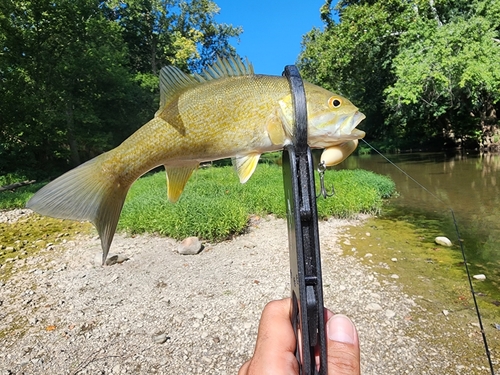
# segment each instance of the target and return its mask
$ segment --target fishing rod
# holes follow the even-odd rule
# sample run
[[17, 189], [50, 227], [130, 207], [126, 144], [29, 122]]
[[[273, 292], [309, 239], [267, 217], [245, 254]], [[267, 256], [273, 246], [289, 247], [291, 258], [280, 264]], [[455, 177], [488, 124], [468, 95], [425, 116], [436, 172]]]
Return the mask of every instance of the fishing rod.
[[460, 246], [462, 256], [466, 272], [471, 293], [475, 308], [486, 354], [490, 369], [491, 375], [495, 374], [487, 339], [478, 305], [470, 271], [467, 262], [467, 260], [463, 243], [460, 233], [457, 220], [453, 209], [447, 205], [444, 201], [415, 179], [379, 151], [365, 140], [361, 139], [365, 144], [372, 149], [393, 166], [426, 192], [445, 206], [450, 211], [459, 246]]

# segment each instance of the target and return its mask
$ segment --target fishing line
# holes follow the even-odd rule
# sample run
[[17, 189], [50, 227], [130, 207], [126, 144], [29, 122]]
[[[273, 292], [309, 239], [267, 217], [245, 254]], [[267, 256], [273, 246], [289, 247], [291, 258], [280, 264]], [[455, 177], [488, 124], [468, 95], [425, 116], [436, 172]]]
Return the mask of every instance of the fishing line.
[[[489, 365], [491, 374], [494, 375], [494, 371], [489, 348], [487, 341], [486, 334], [484, 329], [480, 312], [477, 302], [471, 276], [467, 262], [466, 256], [462, 239], [461, 238], [455, 214], [452, 208], [448, 207], [451, 214], [458, 241], [460, 247], [471, 292], [478, 320]], [[370, 144], [366, 140], [362, 139], [363, 142], [381, 156], [388, 162], [425, 191], [440, 202], [447, 206], [447, 204], [440, 198], [398, 166]]]

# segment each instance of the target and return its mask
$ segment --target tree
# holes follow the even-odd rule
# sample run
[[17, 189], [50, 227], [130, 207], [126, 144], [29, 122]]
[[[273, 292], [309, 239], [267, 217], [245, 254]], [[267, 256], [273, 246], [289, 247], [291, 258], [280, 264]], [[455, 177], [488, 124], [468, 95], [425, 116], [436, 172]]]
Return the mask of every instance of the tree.
[[185, 70], [198, 71], [211, 62], [219, 55], [224, 56], [236, 55], [235, 49], [229, 44], [229, 39], [237, 36], [242, 32], [242, 28], [229, 25], [216, 23], [214, 17], [220, 10], [214, 2], [209, 0], [191, 0], [187, 1], [161, 0], [130, 0], [126, 1], [112, 1], [106, 4], [109, 8], [107, 13], [109, 18], [115, 21], [122, 27], [124, 39], [128, 46], [130, 53], [129, 57], [132, 69], [137, 72], [157, 74], [164, 65], [175, 65]]
[[473, 15], [468, 17], [454, 15], [449, 23], [442, 23], [439, 16], [433, 20], [418, 17], [400, 41], [401, 47], [400, 52], [393, 62], [397, 80], [394, 84], [386, 89], [387, 99], [386, 104], [393, 109], [393, 119], [402, 119], [407, 126], [414, 127], [416, 121], [423, 121], [430, 125], [424, 135], [431, 136], [441, 135], [462, 142], [468, 139], [474, 139], [483, 147], [488, 148], [498, 143], [498, 123], [496, 112], [500, 98], [500, 44], [495, 41], [498, 35], [493, 24], [476, 9], [469, 9]]
[[336, 8], [340, 19], [339, 23], [334, 22], [329, 0], [322, 9], [322, 19], [326, 22], [325, 30], [314, 29], [304, 37], [302, 51], [297, 64], [305, 78], [346, 96], [361, 108], [367, 117], [363, 125], [370, 137], [388, 137], [387, 129], [380, 126], [385, 117], [384, 98], [384, 89], [394, 81], [391, 64], [398, 51], [398, 40], [400, 33], [404, 31], [411, 14], [411, 8], [405, 3], [395, 0], [375, 2], [339, 2]]
[[158, 106], [158, 79], [156, 74], [162, 65], [174, 64], [184, 69], [189, 67], [199, 69], [217, 54], [227, 55], [235, 53], [227, 39], [240, 33], [241, 29], [215, 23], [214, 14], [219, 10], [211, 0], [176, 1], [172, 0], [131, 0], [127, 2], [88, 0], [5, 0], [0, 3], [0, 41], [3, 45], [0, 56], [0, 174], [19, 169], [27, 169], [51, 173], [53, 169], [67, 169], [117, 145], [126, 137], [152, 117]]
[[[85, 158], [100, 152], [109, 145], [113, 128], [113, 118], [120, 117], [125, 120], [125, 116], [119, 112], [107, 117], [101, 116], [103, 107], [115, 102], [117, 98], [122, 99], [131, 88], [132, 82], [124, 67], [126, 60], [126, 47], [121, 38], [119, 27], [105, 19], [98, 7], [99, 3], [93, 0], [78, 1], [62, 0], [56, 3], [49, 1], [9, 1], [3, 8], [2, 27], [7, 36], [2, 59], [3, 79], [9, 91], [4, 90], [4, 102], [9, 104], [2, 115], [3, 125], [4, 145], [8, 145], [10, 156], [16, 158], [20, 155], [28, 156], [27, 160], [34, 166], [41, 166], [69, 159], [72, 165], [80, 164], [83, 151]], [[22, 82], [23, 88], [17, 87]]]
[[477, 139], [485, 148], [500, 144], [497, 115], [500, 90], [498, 81], [500, 65], [499, 55], [500, 51], [499, 24], [500, 4], [499, 0], [480, 0], [475, 2], [443, 0], [414, 1], [408, 2], [371, 0], [367, 1], [341, 1], [335, 9], [339, 13], [340, 23], [334, 23], [330, 1], [326, 2], [321, 12], [326, 25], [324, 31], [313, 30], [305, 37], [299, 63], [306, 78], [346, 94], [367, 114], [366, 130], [369, 137], [377, 139], [389, 147], [414, 147], [428, 144], [434, 138], [441, 146], [448, 140]]

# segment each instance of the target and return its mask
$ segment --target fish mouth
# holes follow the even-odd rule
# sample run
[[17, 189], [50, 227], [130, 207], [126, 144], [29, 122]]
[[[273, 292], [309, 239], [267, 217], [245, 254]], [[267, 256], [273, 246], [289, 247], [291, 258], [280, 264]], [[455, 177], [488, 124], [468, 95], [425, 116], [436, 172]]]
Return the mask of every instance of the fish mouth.
[[[364, 132], [360, 130], [356, 129], [356, 127], [367, 117], [362, 113], [358, 111], [351, 117], [346, 117], [344, 121], [342, 123], [341, 130], [341, 134], [344, 135], [359, 135], [363, 134], [359, 138], [365, 137], [364, 136]], [[354, 138], [352, 139], [356, 139], [358, 138]]]
[[322, 116], [318, 122], [333, 122], [337, 125], [334, 125], [319, 127], [312, 125], [309, 129], [309, 146], [315, 148], [326, 148], [342, 144], [351, 140], [361, 139], [365, 136], [365, 132], [360, 130], [356, 129], [357, 125], [367, 117], [357, 110], [354, 114], [341, 116], [333, 120]]
[[364, 114], [358, 111], [354, 114], [353, 118], [354, 128], [358, 126], [360, 122], [364, 120], [367, 117]]

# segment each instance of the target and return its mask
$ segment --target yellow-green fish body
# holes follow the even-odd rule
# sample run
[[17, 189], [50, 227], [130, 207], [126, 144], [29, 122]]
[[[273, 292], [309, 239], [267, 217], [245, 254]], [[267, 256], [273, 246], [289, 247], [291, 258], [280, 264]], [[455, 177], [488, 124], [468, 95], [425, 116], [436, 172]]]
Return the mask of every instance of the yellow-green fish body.
[[[235, 60], [219, 60], [214, 66], [207, 69], [203, 75], [188, 76], [175, 67], [164, 67], [160, 74], [160, 86], [161, 98], [160, 108], [152, 119], [116, 148], [97, 157], [68, 172], [44, 187], [32, 197], [26, 206], [42, 214], [61, 218], [92, 221], [100, 234], [104, 261], [109, 250], [126, 194], [133, 182], [143, 174], [157, 166], [164, 165], [167, 173], [168, 197], [173, 202], [178, 200], [191, 173], [203, 162], [231, 157], [242, 184], [253, 174], [261, 153], [280, 150], [291, 141], [293, 130], [293, 108], [289, 85], [285, 77], [256, 75], [250, 66]], [[304, 81], [307, 102], [308, 118], [308, 144], [315, 148], [326, 148], [322, 158], [328, 166], [339, 163], [355, 149], [358, 139], [363, 137], [364, 133], [354, 128], [365, 118], [347, 99]]]

